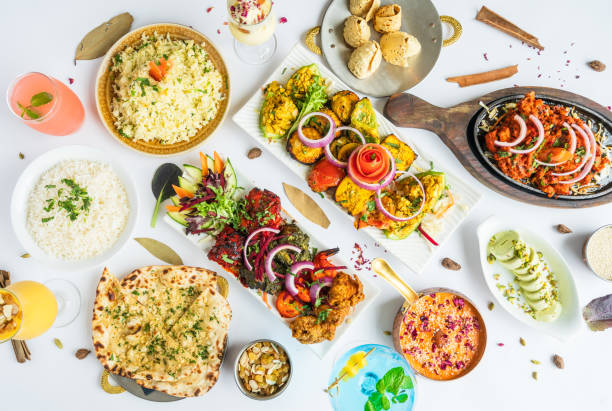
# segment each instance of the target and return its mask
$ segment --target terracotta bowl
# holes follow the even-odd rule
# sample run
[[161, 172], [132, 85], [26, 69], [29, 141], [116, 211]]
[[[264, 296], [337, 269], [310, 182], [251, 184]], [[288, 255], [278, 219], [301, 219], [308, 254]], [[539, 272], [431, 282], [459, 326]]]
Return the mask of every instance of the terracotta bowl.
[[[191, 150], [197, 147], [213, 134], [223, 121], [229, 108], [230, 100], [229, 77], [226, 65], [221, 55], [206, 36], [191, 28], [182, 25], [170, 23], [161, 23], [141, 27], [126, 34], [113, 45], [104, 58], [97, 75], [95, 95], [98, 112], [103, 123], [111, 135], [122, 144], [140, 152], [156, 156], [164, 156], [173, 155]], [[220, 102], [216, 116], [196, 133], [191, 139], [173, 144], [164, 144], [154, 141], [147, 142], [128, 139], [120, 135], [114, 123], [114, 118], [111, 112], [110, 107], [113, 96], [113, 87], [114, 77], [109, 68], [113, 56], [128, 46], [139, 43], [143, 34], [152, 36], [155, 32], [159, 35], [169, 35], [172, 39], [193, 40], [198, 43], [203, 43], [203, 47], [208, 54], [214, 65], [224, 78], [223, 89], [226, 98]]]

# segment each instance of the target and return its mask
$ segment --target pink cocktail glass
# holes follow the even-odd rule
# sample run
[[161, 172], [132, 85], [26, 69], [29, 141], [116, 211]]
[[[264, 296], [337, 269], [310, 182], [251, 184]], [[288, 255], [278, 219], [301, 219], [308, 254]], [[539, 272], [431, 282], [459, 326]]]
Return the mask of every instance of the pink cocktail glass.
[[[7, 102], [12, 113], [22, 120], [25, 124], [34, 129], [45, 134], [61, 136], [71, 134], [80, 128], [84, 119], [84, 107], [76, 94], [63, 83], [56, 79], [37, 72], [31, 72], [19, 76], [9, 87], [7, 91]], [[51, 102], [35, 107], [30, 107], [31, 100], [33, 96], [43, 92], [49, 93], [52, 97]], [[33, 119], [24, 112], [24, 107], [29, 107], [39, 117]]]

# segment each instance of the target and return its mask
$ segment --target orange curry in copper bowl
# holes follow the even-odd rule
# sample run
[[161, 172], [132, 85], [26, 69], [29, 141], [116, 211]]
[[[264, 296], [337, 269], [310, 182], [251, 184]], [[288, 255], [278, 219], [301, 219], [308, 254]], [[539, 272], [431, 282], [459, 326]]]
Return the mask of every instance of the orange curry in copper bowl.
[[406, 300], [402, 305], [395, 317], [392, 334], [395, 349], [404, 356], [415, 372], [434, 380], [451, 380], [464, 376], [477, 366], [484, 353], [487, 340], [486, 328], [482, 317], [472, 302], [461, 293], [445, 288], [431, 288], [416, 292], [410, 287], [394, 272], [384, 260], [377, 259], [372, 262], [372, 270], [386, 280], [403, 295]]

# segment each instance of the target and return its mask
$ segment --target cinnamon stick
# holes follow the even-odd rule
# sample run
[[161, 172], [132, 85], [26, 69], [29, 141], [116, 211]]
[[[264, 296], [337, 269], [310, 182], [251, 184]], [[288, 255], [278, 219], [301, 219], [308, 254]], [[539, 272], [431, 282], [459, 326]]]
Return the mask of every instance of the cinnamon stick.
[[476, 20], [483, 22], [520, 40], [542, 51], [545, 48], [539, 43], [538, 38], [525, 31], [496, 13], [484, 6], [482, 6], [477, 15]]
[[451, 77], [445, 79], [449, 82], [454, 82], [458, 83], [460, 87], [465, 87], [494, 81], [510, 77], [518, 72], [518, 65], [514, 65], [490, 71], [459, 76]]

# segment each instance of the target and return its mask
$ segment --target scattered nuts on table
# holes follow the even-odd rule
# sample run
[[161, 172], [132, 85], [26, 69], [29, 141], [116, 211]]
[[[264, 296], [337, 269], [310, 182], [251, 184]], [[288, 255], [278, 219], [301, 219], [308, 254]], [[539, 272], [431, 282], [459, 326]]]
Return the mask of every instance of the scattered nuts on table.
[[256, 147], [249, 149], [247, 156], [249, 159], [253, 159], [257, 158], [262, 155], [262, 150]]
[[591, 68], [595, 71], [600, 72], [604, 71], [606, 69], [606, 65], [602, 62], [598, 60], [594, 60], [588, 63]]
[[564, 369], [564, 361], [562, 357], [558, 355], [555, 354], [552, 359], [555, 366], [560, 369]]
[[461, 265], [448, 257], [443, 259], [441, 263], [443, 267], [449, 270], [451, 270], [456, 271], [461, 269]]
[[266, 341], [262, 342], [258, 342], [248, 347], [242, 354], [239, 361], [239, 376], [246, 391], [262, 396], [269, 396], [280, 390], [289, 378], [290, 368], [288, 357], [284, 350], [273, 343]]
[[561, 233], [565, 234], [572, 233], [572, 231], [570, 228], [563, 224], [558, 224], [556, 227], [558, 232]]
[[89, 355], [91, 351], [88, 349], [81, 348], [76, 351], [75, 355], [77, 359], [81, 360], [88, 356]]

